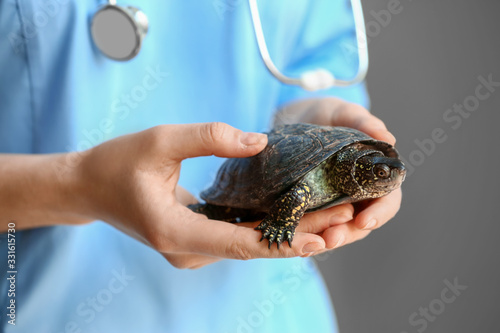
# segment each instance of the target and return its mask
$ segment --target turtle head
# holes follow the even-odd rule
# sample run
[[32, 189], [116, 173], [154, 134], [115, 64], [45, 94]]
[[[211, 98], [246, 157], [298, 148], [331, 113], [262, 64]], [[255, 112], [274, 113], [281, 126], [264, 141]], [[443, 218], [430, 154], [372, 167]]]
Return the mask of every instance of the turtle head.
[[400, 187], [406, 175], [406, 170], [402, 161], [398, 158], [398, 154], [394, 148], [388, 144], [381, 142], [369, 142], [367, 143], [356, 143], [341, 150], [337, 155], [333, 172], [333, 183], [336, 190], [347, 195], [356, 201], [381, 197]]
[[357, 184], [366, 198], [375, 198], [383, 196], [400, 187], [406, 176], [406, 170], [402, 161], [396, 157], [388, 157], [380, 152], [376, 152], [362, 156], [356, 160], [354, 170], [354, 179]]

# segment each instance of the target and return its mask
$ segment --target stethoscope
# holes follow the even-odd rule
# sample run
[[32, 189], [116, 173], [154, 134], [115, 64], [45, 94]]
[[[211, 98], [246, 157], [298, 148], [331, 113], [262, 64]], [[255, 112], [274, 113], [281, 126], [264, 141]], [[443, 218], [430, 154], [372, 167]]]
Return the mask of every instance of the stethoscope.
[[[117, 5], [115, 0], [108, 0], [107, 4], [100, 7], [92, 19], [91, 28], [92, 37], [99, 50], [105, 55], [113, 60], [122, 61], [130, 60], [136, 56], [141, 48], [143, 40], [148, 30], [148, 20], [145, 14], [136, 7], [129, 6], [125, 7]], [[248, 0], [251, 14], [252, 22], [261, 58], [269, 71], [275, 78], [285, 84], [299, 86], [306, 90], [313, 91], [335, 87], [345, 87], [359, 83], [365, 79], [369, 64], [366, 32], [362, 7], [360, 0], [351, 0], [355, 24], [359, 62], [357, 74], [351, 80], [339, 80], [329, 71], [325, 69], [317, 69], [304, 72], [300, 77], [290, 77], [285, 75], [276, 67], [269, 54], [263, 32], [256, 0]]]

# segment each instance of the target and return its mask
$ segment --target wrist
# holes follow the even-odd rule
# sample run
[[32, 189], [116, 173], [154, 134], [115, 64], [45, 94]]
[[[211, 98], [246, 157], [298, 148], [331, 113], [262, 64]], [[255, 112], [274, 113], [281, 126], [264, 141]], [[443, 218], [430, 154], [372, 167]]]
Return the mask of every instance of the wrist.
[[54, 196], [51, 209], [59, 216], [59, 224], [82, 224], [91, 222], [98, 218], [93, 210], [91, 197], [89, 189], [90, 185], [84, 169], [84, 161], [89, 151], [71, 152], [63, 154], [54, 155], [50, 163], [49, 169], [52, 171], [47, 177], [52, 180], [55, 185]]

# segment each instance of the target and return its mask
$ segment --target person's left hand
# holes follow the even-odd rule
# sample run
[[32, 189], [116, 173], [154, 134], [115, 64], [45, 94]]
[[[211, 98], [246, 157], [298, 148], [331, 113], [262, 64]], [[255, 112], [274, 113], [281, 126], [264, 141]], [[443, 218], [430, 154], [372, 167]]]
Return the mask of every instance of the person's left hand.
[[[373, 230], [379, 228], [395, 216], [401, 206], [402, 193], [400, 188], [381, 198], [353, 204], [344, 204], [320, 211], [306, 214], [299, 225], [297, 231], [320, 234], [324, 239], [326, 244], [326, 249], [334, 249], [364, 238]], [[288, 106], [279, 111], [275, 119], [275, 124], [304, 122], [322, 125], [350, 127], [362, 131], [375, 139], [387, 142], [394, 145], [396, 140], [394, 136], [388, 131], [383, 121], [373, 115], [364, 107], [335, 98], [305, 100]], [[323, 250], [312, 253], [311, 255], [322, 253]]]

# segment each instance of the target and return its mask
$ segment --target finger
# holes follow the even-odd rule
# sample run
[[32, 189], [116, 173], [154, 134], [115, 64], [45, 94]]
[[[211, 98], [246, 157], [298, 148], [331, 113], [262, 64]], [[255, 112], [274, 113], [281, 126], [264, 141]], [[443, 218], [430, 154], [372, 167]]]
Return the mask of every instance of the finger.
[[342, 107], [338, 108], [337, 112], [333, 112], [331, 121], [333, 125], [354, 128], [367, 134], [375, 139], [387, 142], [394, 145], [396, 140], [394, 136], [388, 131], [383, 121], [371, 114], [368, 110], [361, 106], [353, 103], [345, 103]]
[[367, 134], [373, 138], [377, 140], [383, 141], [388, 143], [394, 146], [396, 143], [396, 139], [394, 135], [387, 130], [368, 127], [371, 125], [367, 125], [367, 126], [360, 127], [360, 129], [359, 130]]
[[325, 248], [325, 243], [322, 237], [314, 234], [308, 233], [297, 232], [293, 239], [292, 248], [288, 246], [281, 246], [279, 250], [274, 246], [269, 250], [266, 243], [260, 242], [261, 232], [259, 231], [225, 222], [200, 218], [199, 214], [195, 214], [182, 207], [190, 213], [184, 213], [185, 217], [179, 225], [169, 231], [169, 237], [177, 245], [169, 250], [174, 252], [184, 253], [188, 252], [224, 258], [238, 259], [271, 258], [294, 257], [303, 255], [307, 252], [313, 252]]
[[[344, 205], [335, 206], [327, 209], [305, 214], [301, 219], [296, 231], [307, 233], [318, 234], [322, 232], [326, 229], [332, 226], [348, 222], [353, 220], [354, 208], [352, 204], [342, 204]], [[260, 220], [255, 222], [246, 222], [238, 223], [239, 226], [250, 228], [254, 228], [260, 224]]]
[[[326, 229], [332, 226], [352, 221], [354, 217], [354, 208], [352, 204], [342, 204], [344, 205], [335, 206], [327, 209], [309, 213], [307, 213], [302, 217], [296, 230], [300, 232], [316, 234], [322, 233]], [[260, 221], [255, 222], [248, 222], [238, 223], [238, 226], [241, 226], [250, 228], [254, 228], [259, 225]]]
[[366, 206], [355, 218], [354, 223], [358, 228], [363, 229], [372, 230], [378, 228], [394, 217], [400, 208], [402, 197], [402, 192], [400, 188], [383, 197], [368, 202]]
[[169, 153], [171, 158], [175, 160], [180, 160], [192, 157], [214, 155], [221, 157], [245, 157], [252, 156], [260, 152], [267, 145], [267, 135], [260, 133], [244, 132], [227, 124], [219, 122], [214, 122], [210, 123], [189, 124], [177, 125], [165, 125], [162, 129], [165, 133], [165, 139], [166, 149]]
[[322, 232], [326, 229], [332, 226], [348, 222], [352, 220], [354, 212], [354, 208], [352, 204], [342, 204], [344, 205], [335, 206], [328, 209], [323, 210], [305, 214], [302, 218], [296, 231], [298, 231], [317, 234]]
[[363, 239], [372, 231], [368, 230], [362, 230], [358, 228], [352, 223], [344, 223], [346, 224], [337, 225], [329, 228], [324, 231], [322, 235], [326, 245], [326, 249], [331, 249], [338, 248], [345, 245], [350, 244], [354, 242]]

